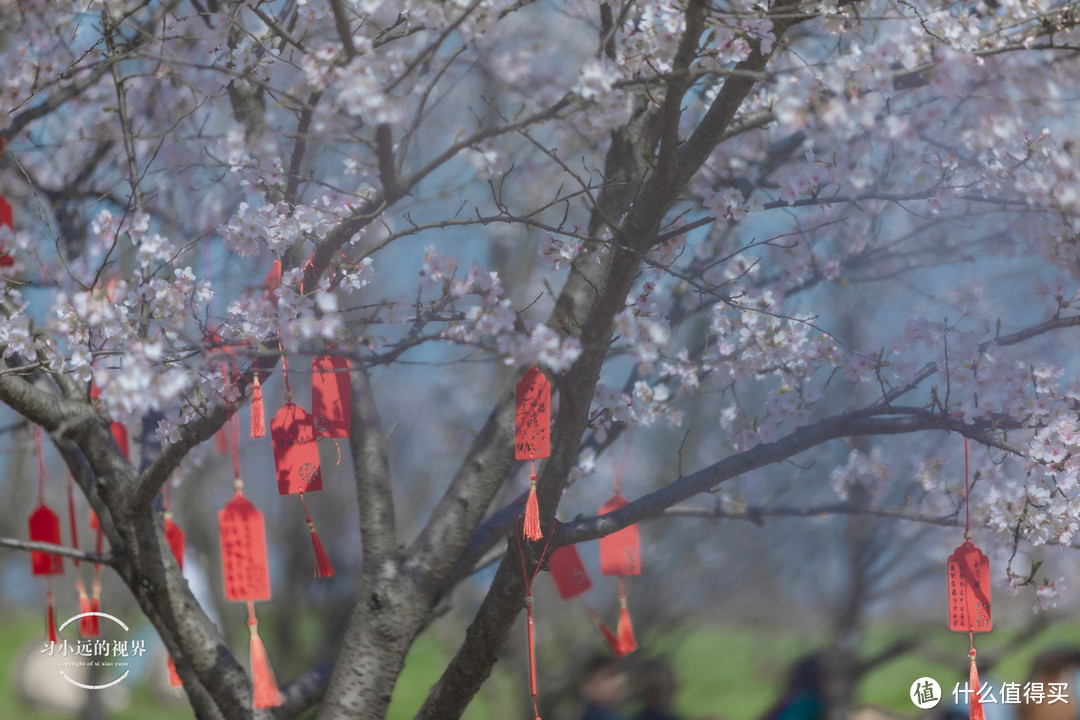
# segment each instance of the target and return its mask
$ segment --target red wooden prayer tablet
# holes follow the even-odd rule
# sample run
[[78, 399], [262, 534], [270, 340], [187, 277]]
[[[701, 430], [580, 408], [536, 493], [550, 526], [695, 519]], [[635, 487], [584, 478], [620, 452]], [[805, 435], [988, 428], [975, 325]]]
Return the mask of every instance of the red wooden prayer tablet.
[[317, 446], [315, 442], [313, 421], [311, 416], [302, 408], [291, 402], [285, 404], [275, 415], [271, 421], [270, 425], [279, 492], [281, 495], [316, 491], [322, 488], [321, 468]]
[[565, 600], [578, 596], [591, 588], [592, 584], [575, 544], [557, 548], [549, 557], [549, 567], [553, 581], [561, 598]]
[[516, 386], [515, 399], [516, 408], [515, 425], [515, 456], [517, 460], [547, 458], [550, 454], [550, 384], [541, 371], [532, 366], [523, 376]]
[[[28, 521], [30, 541], [62, 545], [60, 523], [59, 516], [43, 503], [37, 506], [30, 516]], [[45, 552], [32, 551], [31, 556], [32, 571], [34, 575], [58, 575], [63, 574], [63, 564], [61, 556]]]
[[[11, 205], [7, 202], [5, 198], [0, 197], [0, 226], [5, 226], [13, 229], [13, 214]], [[6, 267], [14, 264], [14, 259], [6, 252], [4, 247], [0, 246], [0, 267]]]
[[266, 295], [276, 307], [279, 299], [276, 290], [280, 287], [282, 276], [282, 263], [281, 259], [276, 259], [272, 265], [264, 281], [264, 291]]
[[[129, 439], [126, 427], [123, 423], [114, 420], [110, 425], [111, 432], [123, 455], [126, 460], [130, 460], [129, 453]], [[90, 397], [92, 401], [96, 401], [100, 396], [100, 390], [94, 382], [91, 385]]]
[[351, 430], [350, 408], [351, 398], [351, 388], [349, 374], [350, 364], [347, 358], [340, 356], [319, 356], [312, 360], [312, 412], [315, 434], [324, 437], [347, 438]]
[[263, 515], [238, 491], [218, 514], [225, 593], [226, 599], [230, 601], [257, 601], [268, 600], [271, 596]]
[[972, 543], [966, 540], [948, 559], [949, 629], [953, 631], [968, 632], [986, 632], [991, 630], [989, 559]]
[[[639, 526], [635, 523], [600, 539], [600, 561], [602, 574], [620, 576], [639, 575], [641, 571], [639, 535]], [[618, 493], [599, 509], [600, 515], [611, 512], [628, 504], [628, 500]]]
[[183, 569], [186, 540], [184, 532], [170, 519], [166, 517], [164, 527], [166, 540], [180, 568]]

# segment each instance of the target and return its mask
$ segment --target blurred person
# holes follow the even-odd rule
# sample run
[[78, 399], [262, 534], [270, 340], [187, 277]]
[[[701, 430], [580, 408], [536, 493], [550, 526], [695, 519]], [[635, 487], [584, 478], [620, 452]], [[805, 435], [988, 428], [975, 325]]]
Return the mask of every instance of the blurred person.
[[581, 695], [585, 702], [585, 709], [581, 720], [626, 720], [619, 712], [625, 699], [627, 679], [625, 671], [617, 661], [609, 657], [597, 655], [590, 659], [583, 668], [580, 689]]
[[825, 691], [826, 679], [826, 665], [821, 655], [815, 653], [803, 657], [792, 666], [785, 689], [773, 706], [762, 716], [760, 720], [822, 720], [826, 717], [828, 705]]
[[636, 697], [642, 704], [642, 708], [635, 717], [635, 720], [678, 720], [672, 709], [675, 684], [673, 671], [667, 663], [658, 659], [649, 659], [640, 665], [636, 674], [637, 686]]
[[[1030, 675], [1024, 689], [1026, 690], [1033, 685], [1038, 686], [1039, 692], [1033, 688], [1021, 694], [1021, 702], [1017, 707], [1016, 716], [1018, 720], [1076, 720], [1080, 715], [1077, 710], [1079, 701], [1075, 686], [1080, 665], [1080, 650], [1059, 648], [1047, 651], [1038, 656], [1033, 663]], [[1064, 695], [1065, 701], [1050, 702], [1051, 696]]]

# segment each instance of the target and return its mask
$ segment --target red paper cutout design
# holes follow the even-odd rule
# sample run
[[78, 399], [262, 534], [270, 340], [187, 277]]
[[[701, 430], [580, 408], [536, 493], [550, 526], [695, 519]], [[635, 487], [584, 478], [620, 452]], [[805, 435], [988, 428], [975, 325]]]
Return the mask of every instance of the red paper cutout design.
[[315, 434], [322, 437], [347, 438], [351, 430], [350, 406], [351, 400], [351, 388], [349, 374], [351, 367], [347, 358], [340, 356], [324, 356], [315, 357], [312, 362], [312, 412]]
[[541, 371], [532, 366], [523, 376], [516, 386], [515, 401], [516, 408], [515, 427], [515, 456], [516, 460], [547, 458], [550, 454], [550, 384]]
[[[637, 523], [600, 538], [600, 561], [602, 574], [620, 576], [639, 575], [641, 571], [639, 532]], [[599, 509], [599, 514], [604, 515], [628, 504], [628, 500], [617, 492], [612, 498]]]
[[[59, 516], [43, 503], [37, 506], [30, 516], [28, 521], [30, 541], [62, 545], [60, 522]], [[32, 569], [33, 575], [63, 575], [63, 562], [61, 556], [46, 552], [32, 551], [31, 556]]]
[[316, 491], [322, 488], [321, 468], [317, 446], [315, 440], [312, 416], [295, 404], [288, 401], [275, 415], [270, 424], [270, 429], [277, 475], [279, 495]]
[[239, 490], [218, 514], [225, 592], [226, 599], [230, 601], [255, 601], [268, 600], [271, 596], [264, 521], [261, 513]]
[[990, 594], [989, 560], [985, 554], [970, 541], [965, 541], [948, 559], [949, 629], [953, 631], [968, 632], [986, 632], [992, 630]]
[[568, 545], [556, 549], [549, 557], [549, 569], [557, 590], [561, 598], [565, 600], [575, 597], [587, 591], [592, 587], [592, 583], [578, 551], [575, 545]]

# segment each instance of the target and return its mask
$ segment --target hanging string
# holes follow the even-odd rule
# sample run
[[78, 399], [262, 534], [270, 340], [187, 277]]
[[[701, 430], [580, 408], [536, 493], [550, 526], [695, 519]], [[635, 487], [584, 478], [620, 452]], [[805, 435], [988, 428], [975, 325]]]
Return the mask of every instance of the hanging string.
[[37, 458], [37, 495], [39, 504], [44, 504], [44, 486], [46, 471], [43, 452], [43, 446], [42, 435], [40, 426], [35, 426], [34, 430]]
[[278, 344], [281, 357], [283, 379], [285, 386], [285, 399], [287, 403], [292, 401], [291, 392], [291, 387], [289, 382], [287, 358], [281, 341], [279, 339]]
[[231, 457], [234, 479], [238, 479], [241, 477], [240, 472], [239, 433], [239, 424], [238, 415], [235, 413], [229, 416], [226, 427]]
[[[969, 698], [969, 720], [985, 720], [985, 714], [981, 699], [981, 686], [976, 663], [976, 650], [974, 646], [974, 633], [973, 629], [969, 623], [968, 631], [969, 639], [969, 658], [970, 664], [968, 686], [971, 691]], [[971, 538], [970, 523], [970, 499], [971, 481], [969, 467], [969, 442], [967, 437], [964, 437], [964, 474], [965, 496], [965, 531], [964, 536], [966, 543], [970, 543]]]
[[628, 460], [628, 456], [631, 445], [631, 435], [632, 431], [627, 430], [627, 441], [622, 453], [621, 457], [617, 462], [614, 456], [612, 458], [612, 470], [614, 478], [614, 492], [621, 495], [621, 482], [623, 473]]
[[[532, 609], [533, 605], [533, 597], [531, 591], [531, 586], [543, 564], [543, 560], [546, 556], [551, 540], [555, 533], [556, 526], [549, 535], [531, 576], [528, 573], [523, 551], [521, 536], [517, 535], [517, 540], [521, 562], [526, 593], [525, 600], [525, 605], [527, 616], [528, 645], [531, 694], [535, 716], [535, 720], [541, 720], [537, 702], [537, 689], [535, 659], [534, 628]], [[554, 524], [557, 526], [557, 519]]]
[[964, 437], [964, 467], [965, 489], [965, 532], [964, 536], [965, 540], [970, 540], [971, 536], [970, 527], [970, 486], [969, 463], [968, 438]]
[[47, 579], [47, 604], [46, 617], [49, 642], [54, 645], [58, 643], [58, 638], [56, 629], [54, 597], [53, 592], [51, 575]]
[[[78, 551], [79, 547], [76, 518], [76, 512], [73, 488], [73, 479], [69, 472], [67, 477], [68, 515], [73, 549]], [[77, 579], [80, 565], [80, 560], [77, 555], [72, 558], [75, 569]]]
[[[68, 515], [73, 549], [78, 550], [79, 546], [75, 503], [72, 476], [68, 472], [67, 479]], [[77, 556], [72, 559], [74, 569], [76, 590], [79, 600], [79, 614], [91, 613], [91, 603], [81, 576], [80, 567], [80, 560]], [[93, 626], [94, 617], [82, 617], [80, 621], [80, 632], [85, 636], [90, 636]]]

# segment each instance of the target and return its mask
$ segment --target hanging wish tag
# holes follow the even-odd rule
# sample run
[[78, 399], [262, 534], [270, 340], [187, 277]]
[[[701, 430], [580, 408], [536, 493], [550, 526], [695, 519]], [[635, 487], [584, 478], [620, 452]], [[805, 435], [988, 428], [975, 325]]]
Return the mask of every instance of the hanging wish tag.
[[270, 424], [272, 443], [279, 491], [281, 495], [316, 491], [322, 488], [321, 470], [317, 445], [315, 444], [313, 417], [296, 404], [288, 402], [275, 415]]
[[260, 511], [238, 491], [218, 514], [225, 593], [227, 601], [258, 601], [267, 600], [271, 598], [264, 520]]
[[[118, 421], [112, 421], [110, 424], [110, 430], [125, 459], [130, 461], [129, 452], [129, 439], [126, 425]], [[90, 394], [91, 401], [97, 401], [100, 396], [100, 389], [92, 382]]]
[[315, 433], [319, 437], [347, 438], [351, 430], [350, 405], [351, 401], [350, 364], [346, 357], [325, 355], [314, 358], [312, 362], [312, 411]]
[[[31, 541], [58, 545], [62, 544], [60, 523], [59, 516], [43, 503], [38, 505], [29, 517], [29, 537]], [[32, 551], [31, 556], [32, 571], [33, 575], [58, 575], [63, 574], [63, 562], [61, 556], [46, 552]]]
[[556, 549], [549, 557], [549, 569], [559, 595], [564, 601], [582, 594], [592, 587], [592, 583], [578, 551], [575, 545], [568, 545]]
[[[0, 195], [0, 228], [4, 227], [8, 228], [9, 233], [13, 233], [13, 214], [11, 205]], [[14, 263], [14, 259], [5, 248], [5, 243], [3, 243], [2, 232], [0, 232], [0, 267], [11, 267]]]
[[[601, 574], [620, 576], [639, 575], [641, 571], [639, 526], [635, 523], [599, 539]], [[618, 509], [628, 504], [628, 499], [617, 493], [599, 509], [599, 514], [603, 515]]]
[[961, 632], [986, 632], [992, 630], [991, 615], [989, 567], [989, 560], [985, 554], [970, 541], [965, 541], [948, 559], [949, 630]]
[[550, 454], [550, 383], [539, 369], [531, 367], [523, 376], [516, 386], [515, 401], [516, 410], [515, 425], [515, 458], [519, 460], [547, 458]]
[[279, 257], [272, 264], [264, 281], [263, 290], [264, 294], [273, 304], [276, 308], [279, 300], [276, 290], [280, 287], [282, 278], [282, 262]]
[[172, 521], [171, 517], [167, 513], [164, 523], [164, 528], [166, 541], [174, 556], [180, 569], [183, 569], [186, 540], [184, 531]]

